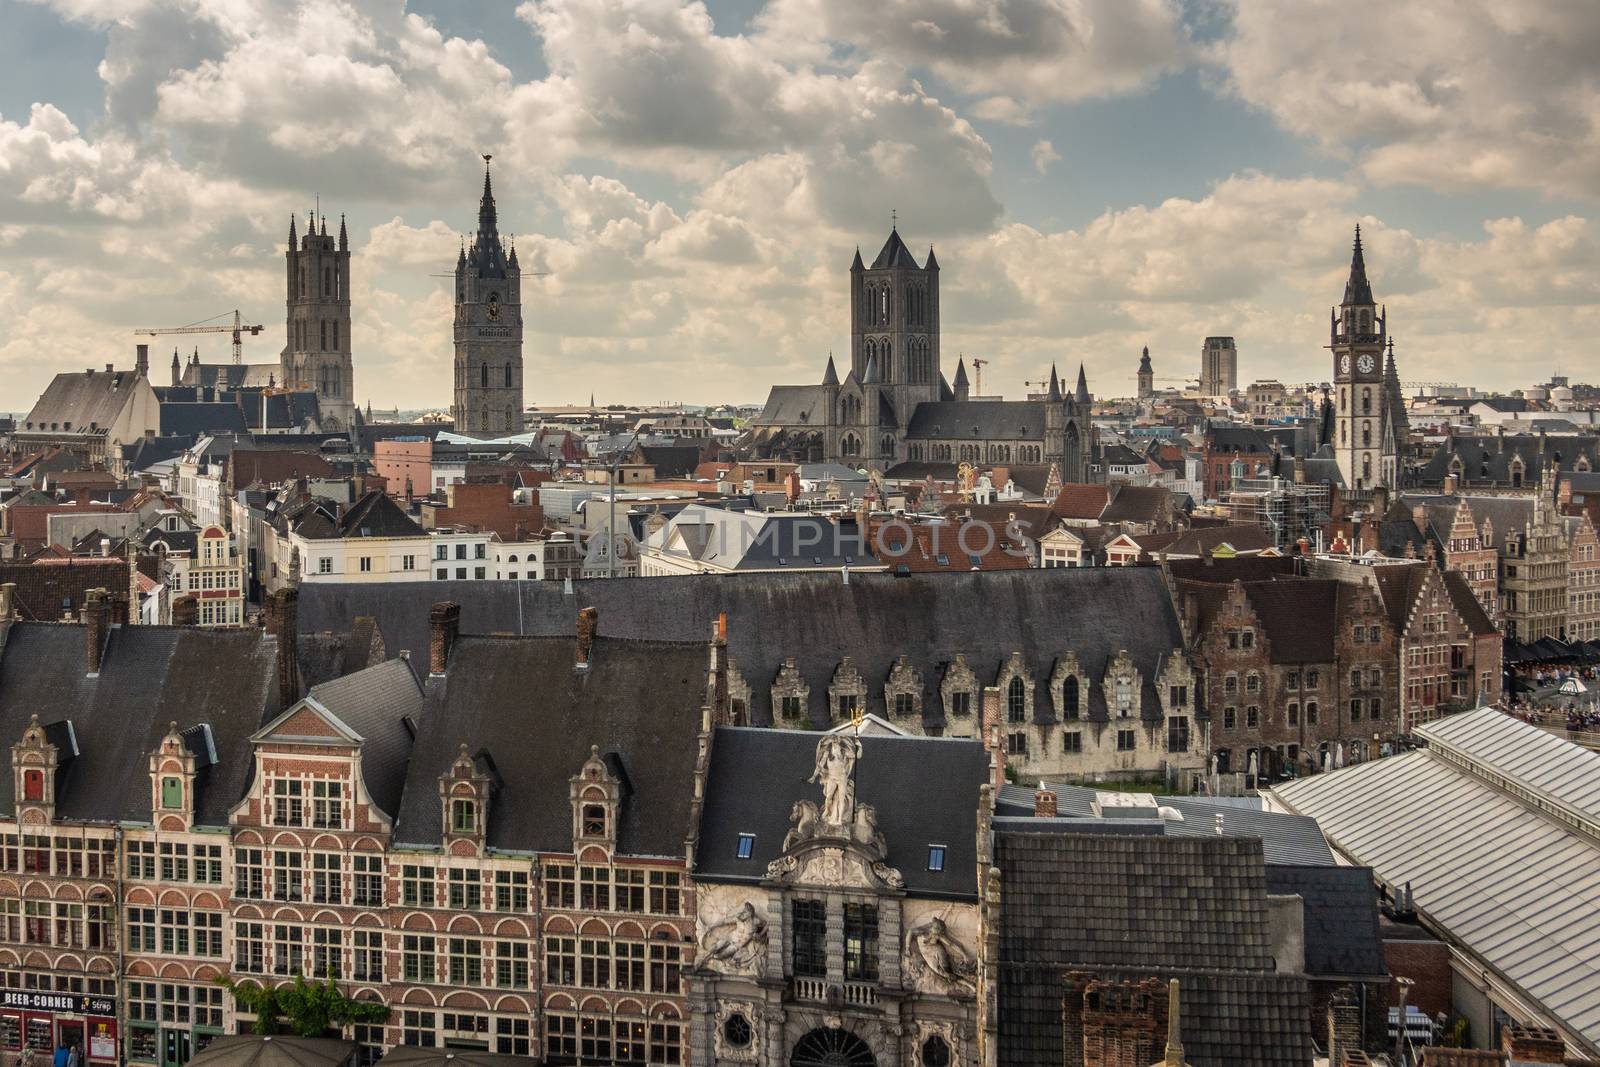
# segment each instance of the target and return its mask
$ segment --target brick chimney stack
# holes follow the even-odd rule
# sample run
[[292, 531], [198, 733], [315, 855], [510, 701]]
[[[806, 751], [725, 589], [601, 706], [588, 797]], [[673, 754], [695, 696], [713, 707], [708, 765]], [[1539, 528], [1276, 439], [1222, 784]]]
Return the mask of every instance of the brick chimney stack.
[[199, 625], [198, 601], [193, 595], [185, 594], [174, 599], [171, 606], [171, 624], [175, 626], [191, 627]]
[[1509, 1060], [1518, 1063], [1559, 1065], [1565, 1062], [1565, 1045], [1558, 1033], [1553, 1029], [1530, 1025], [1511, 1025], [1502, 1030], [1502, 1047]]
[[1041, 818], [1056, 818], [1058, 810], [1057, 794], [1047, 789], [1041, 784], [1035, 794], [1034, 803], [1034, 816]]
[[266, 631], [277, 638], [277, 664], [280, 710], [287, 709], [299, 698], [299, 681], [297, 647], [298, 633], [298, 588], [286, 587], [269, 596], [265, 608]]
[[459, 633], [460, 605], [453, 602], [435, 603], [430, 611], [429, 672], [431, 676], [443, 676], [446, 672], [450, 653]]
[[748, 724], [734, 716], [728, 678], [727, 613], [720, 613], [714, 623], [710, 653], [709, 699], [714, 724], [743, 726]]
[[1328, 1010], [1328, 1063], [1333, 1064], [1344, 1064], [1346, 1053], [1362, 1051], [1362, 1020], [1361, 1009], [1352, 989], [1348, 986], [1339, 990], [1330, 1000]]
[[85, 628], [85, 667], [87, 676], [95, 676], [99, 673], [111, 624], [111, 603], [107, 590], [102, 588], [88, 590], [82, 610], [82, 621]]
[[982, 692], [981, 731], [981, 741], [990, 754], [992, 774], [992, 783], [996, 791], [1007, 783], [1006, 768], [1006, 749], [1001, 722], [1001, 694], [998, 686], [985, 687]]
[[576, 616], [575, 670], [587, 670], [592, 656], [598, 621], [598, 609], [592, 606], [581, 609]]

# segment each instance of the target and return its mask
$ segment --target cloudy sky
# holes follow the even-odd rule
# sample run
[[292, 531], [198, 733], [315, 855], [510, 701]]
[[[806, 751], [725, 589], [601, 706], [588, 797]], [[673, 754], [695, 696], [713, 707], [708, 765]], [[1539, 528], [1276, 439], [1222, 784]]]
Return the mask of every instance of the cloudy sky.
[[[1403, 377], [1515, 388], [1559, 370], [1595, 381], [1600, 314], [1600, 5], [1584, 0], [879, 0], [70, 0], [0, 0], [0, 410], [26, 409], [53, 371], [131, 360], [134, 327], [183, 324], [237, 307], [269, 328], [245, 358], [273, 360], [283, 343], [283, 245], [291, 212], [345, 213], [354, 245], [356, 393], [380, 406], [447, 404], [451, 357], [448, 283], [460, 232], [474, 225], [483, 151], [494, 153], [502, 230], [514, 233], [524, 269], [550, 272], [524, 284], [528, 401], [761, 401], [770, 383], [816, 381], [829, 351], [847, 347], [846, 269], [857, 244], [870, 259], [898, 211], [901, 233], [919, 254], [935, 244], [942, 268], [946, 373], [959, 352], [989, 358], [984, 390], [1019, 394], [1025, 381], [1084, 361], [1096, 394], [1129, 395], [1140, 346], [1149, 344], [1159, 376], [1194, 376], [1204, 335], [1236, 335], [1243, 378], [1324, 379], [1327, 307], [1340, 296], [1353, 224], [1362, 222], [1376, 293], [1389, 304]], [[201, 344], [203, 359], [226, 359], [225, 337]]]

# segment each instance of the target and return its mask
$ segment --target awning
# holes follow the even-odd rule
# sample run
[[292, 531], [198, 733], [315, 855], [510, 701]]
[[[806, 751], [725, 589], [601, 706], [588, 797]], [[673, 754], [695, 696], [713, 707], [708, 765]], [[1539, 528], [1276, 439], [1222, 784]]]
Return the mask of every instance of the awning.
[[440, 1048], [429, 1048], [402, 1045], [394, 1047], [376, 1062], [387, 1067], [527, 1067], [538, 1060], [529, 1057], [495, 1054], [483, 1051]]
[[189, 1061], [191, 1067], [342, 1067], [351, 1060], [355, 1047], [351, 1041], [325, 1038], [308, 1038], [290, 1035], [262, 1035], [248, 1034], [218, 1037]]

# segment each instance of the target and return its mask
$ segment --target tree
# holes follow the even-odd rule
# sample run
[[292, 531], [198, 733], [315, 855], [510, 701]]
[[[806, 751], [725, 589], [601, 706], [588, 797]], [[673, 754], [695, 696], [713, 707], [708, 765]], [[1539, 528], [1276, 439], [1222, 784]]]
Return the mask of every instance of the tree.
[[266, 987], [251, 982], [241, 983], [228, 975], [215, 980], [232, 994], [238, 1006], [256, 1016], [254, 1033], [267, 1035], [283, 1032], [280, 1021], [286, 1025], [288, 1031], [303, 1037], [318, 1037], [354, 1024], [376, 1024], [386, 1021], [391, 1011], [384, 1003], [354, 1000], [341, 993], [331, 976], [321, 981], [309, 981], [299, 972], [290, 986]]

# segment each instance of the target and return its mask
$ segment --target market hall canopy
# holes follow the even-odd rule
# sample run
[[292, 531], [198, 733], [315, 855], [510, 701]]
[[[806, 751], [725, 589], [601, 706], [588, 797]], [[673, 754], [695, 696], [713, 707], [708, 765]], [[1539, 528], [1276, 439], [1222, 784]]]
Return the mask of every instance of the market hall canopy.
[[350, 1062], [355, 1050], [354, 1042], [327, 1038], [308, 1038], [290, 1035], [262, 1035], [248, 1034], [218, 1037], [189, 1061], [190, 1067], [342, 1067]]
[[524, 1056], [502, 1055], [483, 1051], [443, 1048], [428, 1048], [402, 1045], [394, 1047], [376, 1062], [384, 1067], [527, 1067], [537, 1061]]

